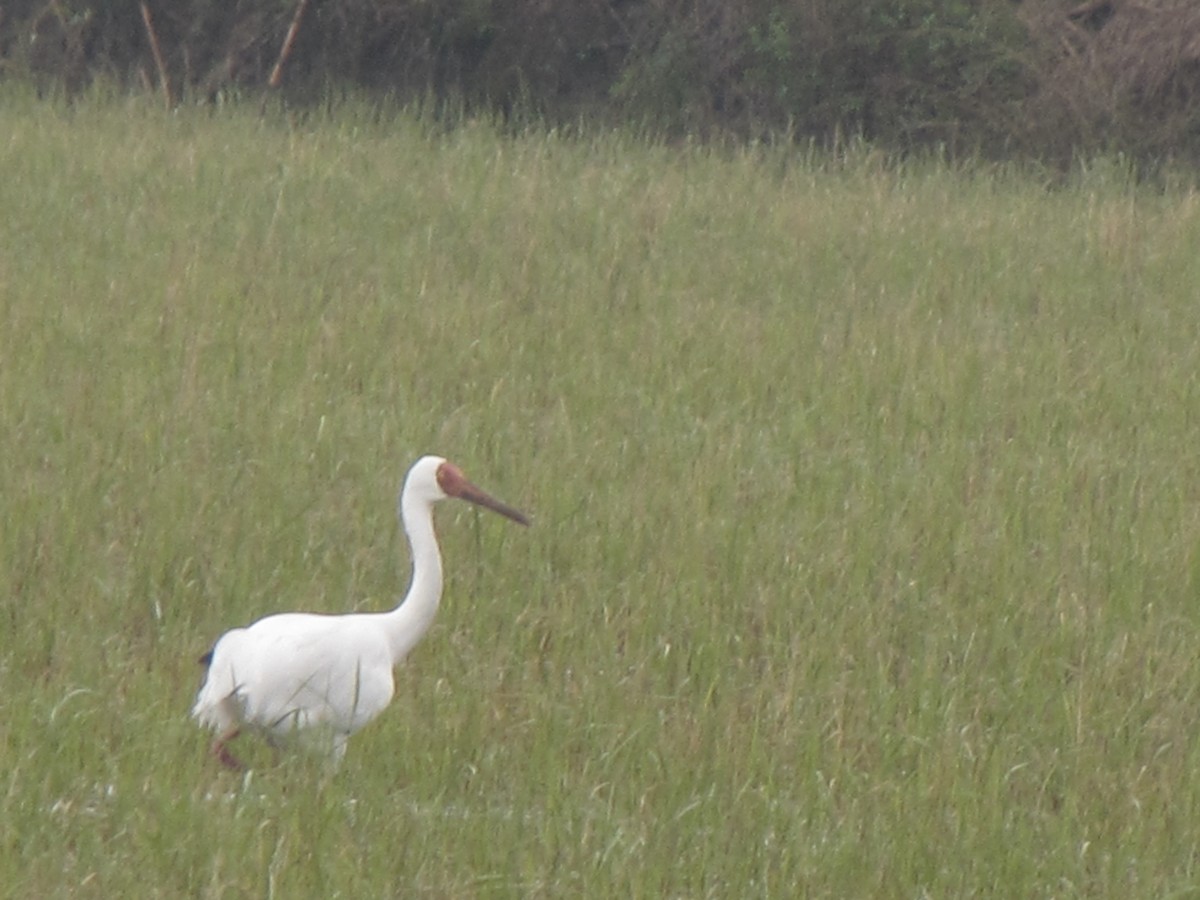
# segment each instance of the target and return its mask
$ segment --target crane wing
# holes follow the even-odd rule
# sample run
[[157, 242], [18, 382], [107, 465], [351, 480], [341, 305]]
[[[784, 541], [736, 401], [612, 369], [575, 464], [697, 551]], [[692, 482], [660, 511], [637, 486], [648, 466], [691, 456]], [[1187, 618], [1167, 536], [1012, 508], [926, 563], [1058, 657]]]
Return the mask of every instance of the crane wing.
[[249, 627], [228, 632], [214, 646], [207, 678], [192, 713], [202, 723], [221, 731], [236, 724], [251, 725], [280, 735], [321, 726], [346, 736], [358, 730], [386, 708], [395, 689], [391, 661], [385, 638], [358, 617], [305, 614], [282, 614], [262, 619]]

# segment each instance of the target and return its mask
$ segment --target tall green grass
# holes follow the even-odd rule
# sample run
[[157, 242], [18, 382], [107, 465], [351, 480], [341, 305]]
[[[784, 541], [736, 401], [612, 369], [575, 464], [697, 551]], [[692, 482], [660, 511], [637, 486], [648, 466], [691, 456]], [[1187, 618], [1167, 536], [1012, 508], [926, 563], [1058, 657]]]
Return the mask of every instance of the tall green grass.
[[[864, 150], [841, 158], [649, 145], [627, 136], [504, 135], [482, 121], [442, 130], [417, 115], [383, 119], [351, 106], [289, 126], [236, 108], [165, 116], [138, 103], [92, 100], [67, 108], [10, 98], [0, 110], [0, 490], [0, 883], [9, 897], [212, 897], [551, 896], [724, 897], [1188, 896], [1200, 890], [1200, 751], [1197, 746], [1200, 542], [1200, 194], [1138, 187], [1115, 164], [1088, 165], [1065, 187], [1002, 169], [884, 164]], [[382, 610], [404, 590], [408, 565], [393, 498], [409, 462], [436, 451], [536, 519], [531, 531], [450, 503], [438, 512], [449, 583], [436, 626], [400, 670], [394, 706], [352, 741], [342, 771], [252, 744], [249, 776], [221, 772], [187, 713], [201, 674], [195, 660], [223, 630], [277, 610]]]

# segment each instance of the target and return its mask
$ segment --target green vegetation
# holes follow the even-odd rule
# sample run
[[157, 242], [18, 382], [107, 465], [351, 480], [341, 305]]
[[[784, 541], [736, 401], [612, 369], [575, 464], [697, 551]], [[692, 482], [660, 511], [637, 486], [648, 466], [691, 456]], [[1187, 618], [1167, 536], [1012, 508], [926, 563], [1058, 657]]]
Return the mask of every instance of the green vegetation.
[[[614, 897], [1168, 897], [1200, 890], [1200, 752], [1194, 739], [1200, 614], [1200, 329], [1200, 193], [1139, 187], [1118, 164], [1096, 163], [1055, 187], [1008, 169], [884, 164], [864, 149], [835, 160], [780, 151], [671, 148], [620, 136], [502, 135], [483, 121], [441, 131], [410, 115], [387, 121], [352, 108], [288, 127], [235, 109], [164, 116], [139, 102], [39, 106], [9, 99], [3, 113], [0, 192], [0, 618], [0, 882], [12, 897]], [[196, 658], [222, 630], [274, 611], [385, 609], [404, 588], [408, 566], [392, 507], [401, 474], [421, 452], [440, 452], [536, 519], [529, 531], [451, 503], [438, 511], [449, 582], [437, 624], [401, 670], [394, 706], [352, 741], [343, 769], [250, 746], [256, 769], [244, 779], [219, 770], [187, 713], [201, 674]]]
[[0, 78], [51, 94], [80, 95], [100, 82], [160, 95], [166, 107], [277, 97], [295, 108], [312, 109], [326, 96], [348, 90], [410, 103], [436, 97], [438, 102], [518, 122], [634, 124], [673, 139], [811, 141], [829, 148], [849, 134], [898, 155], [935, 150], [956, 159], [1035, 160], [1065, 171], [1079, 158], [1120, 154], [1152, 172], [1166, 161], [1200, 165], [1200, 4], [1192, 0], [712, 0], [509, 0], [503, 4], [478, 0], [364, 0], [318, 4], [305, 0], [136, 0], [12, 0], [0, 16]]

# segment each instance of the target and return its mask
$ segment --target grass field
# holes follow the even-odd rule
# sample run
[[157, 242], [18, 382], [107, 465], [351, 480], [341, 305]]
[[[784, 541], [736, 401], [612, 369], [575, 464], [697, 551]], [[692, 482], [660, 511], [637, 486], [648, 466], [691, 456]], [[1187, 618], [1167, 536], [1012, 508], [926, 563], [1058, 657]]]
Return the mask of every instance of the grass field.
[[[481, 121], [443, 130], [416, 116], [375, 117], [354, 105], [290, 125], [236, 108], [165, 115], [147, 103], [95, 99], [69, 107], [11, 98], [0, 105], [0, 895], [15, 897], [1191, 897], [1200, 895], [1200, 666], [1200, 195], [1192, 187], [1139, 188], [1116, 163], [1084, 165], [1066, 185], [999, 168], [885, 163], [864, 149], [841, 157], [664, 146], [618, 135], [505, 134]], [[434, 628], [401, 669], [393, 707], [352, 740], [342, 769], [250, 743], [248, 776], [220, 771], [188, 713], [201, 673], [196, 659], [222, 631], [276, 610], [383, 610], [405, 589], [409, 566], [393, 503], [402, 473], [423, 452], [450, 456], [479, 484], [535, 516], [529, 531], [462, 505], [438, 510], [448, 587]]]

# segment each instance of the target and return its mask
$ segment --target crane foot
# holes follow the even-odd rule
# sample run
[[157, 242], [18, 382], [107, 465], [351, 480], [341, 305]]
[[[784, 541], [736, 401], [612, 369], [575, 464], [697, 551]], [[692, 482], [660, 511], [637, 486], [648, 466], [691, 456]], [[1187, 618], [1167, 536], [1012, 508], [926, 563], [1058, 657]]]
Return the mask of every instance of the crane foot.
[[235, 727], [227, 731], [214, 740], [211, 749], [212, 753], [222, 765], [234, 771], [243, 771], [246, 766], [228, 749], [227, 744], [239, 735], [240, 729]]

